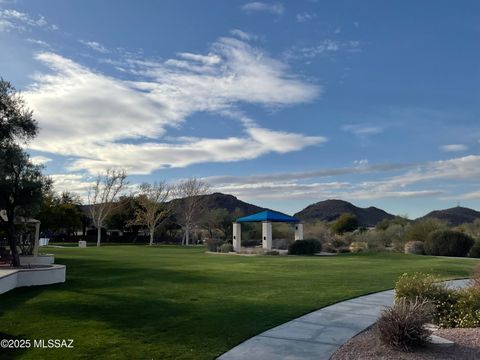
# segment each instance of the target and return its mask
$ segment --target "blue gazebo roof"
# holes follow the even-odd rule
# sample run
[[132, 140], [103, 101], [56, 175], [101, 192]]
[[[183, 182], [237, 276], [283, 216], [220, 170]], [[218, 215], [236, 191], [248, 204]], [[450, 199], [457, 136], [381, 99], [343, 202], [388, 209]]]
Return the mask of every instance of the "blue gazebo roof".
[[259, 212], [254, 214], [236, 219], [236, 223], [249, 222], [264, 222], [262, 221], [276, 222], [299, 223], [300, 221], [299, 219], [282, 213], [270, 210]]

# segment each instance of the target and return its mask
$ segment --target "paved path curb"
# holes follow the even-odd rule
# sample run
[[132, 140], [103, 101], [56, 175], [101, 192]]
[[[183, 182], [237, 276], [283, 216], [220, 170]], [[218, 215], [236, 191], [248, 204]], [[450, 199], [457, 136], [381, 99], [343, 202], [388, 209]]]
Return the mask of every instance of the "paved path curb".
[[[394, 298], [394, 290], [388, 290], [348, 300], [323, 308], [283, 324], [249, 339], [220, 356], [218, 360], [250, 360], [254, 359], [269, 360], [308, 360], [313, 359], [318, 360], [329, 359], [336, 350], [351, 338], [368, 327], [375, 323], [382, 310], [387, 306], [392, 306]], [[450, 287], [464, 287], [469, 280], [454, 280], [446, 282]]]

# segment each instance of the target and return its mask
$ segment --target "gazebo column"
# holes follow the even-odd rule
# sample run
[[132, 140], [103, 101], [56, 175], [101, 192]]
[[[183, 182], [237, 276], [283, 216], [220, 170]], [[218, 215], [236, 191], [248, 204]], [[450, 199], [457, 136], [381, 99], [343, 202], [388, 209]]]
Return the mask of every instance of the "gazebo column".
[[295, 232], [294, 237], [295, 241], [298, 240], [303, 240], [304, 234], [303, 224], [302, 223], [299, 223], [295, 224]]
[[237, 252], [241, 250], [241, 223], [235, 223], [237, 222], [233, 223], [233, 250]]
[[264, 221], [263, 223], [262, 221], [262, 245], [263, 249], [270, 251], [272, 248], [272, 223], [268, 221]]

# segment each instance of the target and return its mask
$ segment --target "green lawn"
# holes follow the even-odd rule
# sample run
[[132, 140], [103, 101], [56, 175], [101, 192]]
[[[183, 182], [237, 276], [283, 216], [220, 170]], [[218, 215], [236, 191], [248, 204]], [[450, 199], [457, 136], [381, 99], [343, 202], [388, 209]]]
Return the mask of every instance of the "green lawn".
[[267, 329], [308, 312], [348, 298], [393, 287], [398, 276], [405, 272], [421, 271], [435, 273], [445, 278], [457, 278], [469, 276], [476, 261], [386, 253], [321, 257], [247, 257], [207, 254], [203, 248], [195, 247], [186, 248], [167, 246], [149, 248], [145, 246], [112, 246], [101, 248], [53, 248], [48, 250], [56, 254], [56, 263], [67, 264], [67, 280], [65, 284], [43, 287], [17, 289], [0, 296], [0, 338], [49, 339], [74, 339], [74, 349], [32, 349], [13, 352], [0, 351], [0, 357], [30, 359], [212, 359], [242, 341]]

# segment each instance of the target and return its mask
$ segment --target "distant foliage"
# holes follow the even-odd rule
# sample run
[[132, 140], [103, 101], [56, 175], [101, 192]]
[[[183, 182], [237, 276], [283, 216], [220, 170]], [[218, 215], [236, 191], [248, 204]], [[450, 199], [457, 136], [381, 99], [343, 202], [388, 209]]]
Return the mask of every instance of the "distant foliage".
[[230, 243], [225, 243], [220, 246], [220, 252], [225, 253], [233, 252], [234, 250], [233, 245]]
[[406, 254], [424, 255], [425, 253], [424, 247], [424, 243], [420, 241], [410, 241], [405, 244], [405, 248], [404, 250]]
[[358, 220], [355, 215], [348, 213], [344, 213], [339, 217], [333, 225], [332, 228], [333, 231], [338, 234], [342, 234], [346, 232], [350, 232], [355, 230], [359, 227], [359, 223]]
[[354, 253], [363, 252], [367, 250], [368, 248], [368, 244], [365, 242], [359, 241], [355, 241], [350, 244], [349, 250]]
[[288, 249], [288, 253], [291, 255], [312, 255], [321, 251], [322, 249], [322, 245], [318, 240], [314, 239], [306, 239], [304, 240], [298, 240], [294, 242], [290, 245]]
[[215, 239], [207, 239], [205, 243], [207, 243], [206, 244], [208, 251], [214, 252], [218, 252], [223, 244], [224, 243], [223, 240], [214, 238]]
[[452, 230], [438, 230], [429, 234], [424, 244], [426, 254], [440, 256], [454, 256], [463, 257], [467, 255], [474, 244], [474, 239], [467, 235], [461, 232]]
[[425, 328], [425, 324], [432, 320], [433, 306], [428, 300], [415, 299], [414, 301], [402, 297], [395, 305], [384, 310], [377, 322], [377, 329], [380, 336], [380, 340], [384, 343], [397, 349], [408, 351], [416, 347], [425, 345], [431, 332]]
[[480, 240], [476, 240], [474, 244], [470, 250], [469, 255], [469, 257], [476, 258], [480, 258]]
[[428, 219], [421, 220], [414, 223], [409, 227], [405, 234], [405, 241], [425, 241], [430, 233], [436, 230], [442, 229], [446, 229], [447, 225], [441, 221], [437, 219], [433, 218], [426, 218]]

